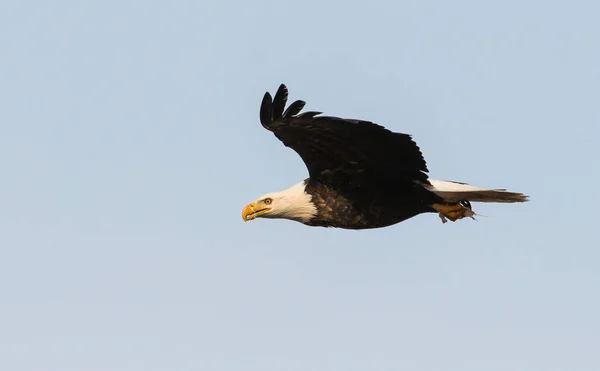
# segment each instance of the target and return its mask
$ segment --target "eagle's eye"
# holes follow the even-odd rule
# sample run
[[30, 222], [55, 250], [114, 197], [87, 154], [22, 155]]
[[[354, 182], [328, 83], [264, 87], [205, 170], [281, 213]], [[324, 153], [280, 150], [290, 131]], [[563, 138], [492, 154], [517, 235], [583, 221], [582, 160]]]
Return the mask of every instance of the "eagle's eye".
[[272, 199], [271, 198], [267, 198], [263, 201], [265, 205], [270, 205], [272, 203]]

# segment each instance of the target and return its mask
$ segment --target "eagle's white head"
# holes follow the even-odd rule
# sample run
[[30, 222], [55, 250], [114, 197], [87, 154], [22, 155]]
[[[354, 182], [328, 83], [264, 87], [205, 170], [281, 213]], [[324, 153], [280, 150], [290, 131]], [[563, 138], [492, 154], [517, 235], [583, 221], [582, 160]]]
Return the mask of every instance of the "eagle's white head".
[[242, 211], [242, 217], [244, 221], [249, 221], [259, 217], [268, 218], [281, 218], [293, 220], [304, 223], [308, 222], [317, 212], [316, 206], [311, 202], [312, 196], [304, 190], [307, 182], [303, 181], [283, 191], [270, 193], [264, 195], [260, 197], [255, 201], [245, 206]]

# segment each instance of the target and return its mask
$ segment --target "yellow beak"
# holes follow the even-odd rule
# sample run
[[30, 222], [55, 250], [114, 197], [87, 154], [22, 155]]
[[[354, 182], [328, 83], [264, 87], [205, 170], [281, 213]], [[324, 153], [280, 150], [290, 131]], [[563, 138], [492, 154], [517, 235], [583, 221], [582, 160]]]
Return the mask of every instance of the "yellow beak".
[[258, 217], [268, 211], [272, 209], [270, 208], [257, 209], [257, 207], [255, 203], [250, 203], [243, 208], [242, 213], [242, 219], [246, 222], [254, 219]]
[[242, 218], [245, 222], [253, 219], [256, 217], [255, 214], [255, 203], [250, 203], [243, 208], [242, 213]]

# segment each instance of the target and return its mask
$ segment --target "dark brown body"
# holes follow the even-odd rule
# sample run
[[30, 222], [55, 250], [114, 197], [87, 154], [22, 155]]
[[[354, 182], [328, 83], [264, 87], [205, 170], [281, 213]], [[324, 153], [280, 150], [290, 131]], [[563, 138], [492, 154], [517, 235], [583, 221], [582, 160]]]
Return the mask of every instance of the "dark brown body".
[[389, 183], [384, 182], [370, 186], [366, 189], [353, 189], [352, 185], [340, 188], [318, 182], [307, 181], [306, 192], [312, 195], [312, 202], [317, 206], [317, 215], [306, 224], [311, 226], [334, 227], [348, 229], [366, 229], [386, 227], [403, 221], [422, 213], [435, 212], [431, 205], [442, 200], [436, 195], [413, 182], [414, 186], [403, 187], [396, 183], [391, 183], [398, 187], [391, 187]]

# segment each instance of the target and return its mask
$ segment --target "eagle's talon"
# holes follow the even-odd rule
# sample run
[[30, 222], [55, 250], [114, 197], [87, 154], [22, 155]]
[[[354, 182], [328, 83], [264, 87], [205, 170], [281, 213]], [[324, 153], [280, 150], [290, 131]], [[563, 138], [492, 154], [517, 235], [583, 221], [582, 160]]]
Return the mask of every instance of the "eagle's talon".
[[460, 203], [454, 203], [450, 204], [433, 204], [432, 207], [438, 212], [441, 219], [444, 224], [449, 220], [453, 222], [460, 219], [467, 217], [474, 219], [475, 214], [469, 206], [463, 205]]

